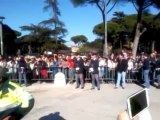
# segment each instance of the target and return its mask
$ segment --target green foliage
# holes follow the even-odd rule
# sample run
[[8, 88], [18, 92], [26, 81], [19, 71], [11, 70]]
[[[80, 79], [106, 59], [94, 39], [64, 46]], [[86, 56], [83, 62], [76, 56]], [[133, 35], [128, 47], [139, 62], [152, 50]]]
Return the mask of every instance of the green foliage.
[[51, 50], [53, 49], [57, 49], [61, 48], [59, 46], [65, 42], [62, 38], [63, 38], [66, 31], [67, 30], [60, 27], [56, 27], [56, 31], [55, 29], [53, 30], [50, 28], [46, 26], [45, 26], [41, 23], [42, 24], [34, 25], [33, 24], [30, 26], [22, 26], [21, 29], [26, 31], [30, 31], [31, 32], [27, 35], [21, 37], [21, 42], [22, 42], [26, 43], [31, 44], [31, 45], [35, 51], [39, 51], [40, 52], [44, 50], [45, 49]]
[[[105, 0], [71, 0], [71, 2], [72, 2], [74, 6], [81, 6], [90, 4], [91, 5], [96, 5], [96, 6], [99, 10], [102, 16], [103, 26], [103, 28], [98, 28], [100, 29], [104, 29], [105, 27], [106, 21], [106, 17], [107, 13], [109, 13], [115, 6], [119, 0], [107, 0], [109, 1]], [[105, 31], [103, 35], [104, 45], [103, 55], [106, 57], [108, 53], [108, 48], [107, 50], [108, 45], [107, 47], [108, 41], [105, 33], [106, 31], [107, 32], [105, 28]], [[95, 31], [93, 31], [96, 33], [99, 33]]]
[[17, 37], [20, 37], [22, 35], [21, 32], [14, 30], [15, 33]]
[[129, 15], [124, 17], [124, 24], [126, 31], [130, 32], [130, 34], [133, 30], [135, 26], [136, 22], [136, 15], [134, 13], [133, 15]]
[[[120, 48], [120, 46], [122, 47], [126, 47], [126, 45], [129, 49], [131, 47], [131, 43], [133, 40], [134, 31], [136, 23], [136, 14], [132, 14], [134, 15], [126, 15], [122, 17], [119, 17], [119, 15], [115, 15], [115, 17], [114, 17], [109, 21], [107, 25], [108, 33], [108, 42], [112, 44], [114, 50], [115, 49]], [[152, 42], [153, 39], [157, 41], [157, 43], [159, 38], [158, 36], [160, 27], [160, 23], [159, 19], [154, 19], [155, 17], [156, 16], [148, 13], [144, 13], [143, 15], [142, 13], [142, 26], [147, 28], [147, 30], [143, 36], [141, 37], [140, 42], [140, 46], [146, 42], [146, 40], [149, 42]], [[97, 35], [98, 38], [102, 38], [103, 36], [103, 26], [101, 22], [100, 24], [96, 25], [93, 29], [93, 33]], [[150, 44], [149, 46], [151, 47], [151, 43]], [[118, 13], [120, 12], [116, 12], [116, 14]], [[98, 43], [96, 43], [97, 45], [98, 47]], [[97, 39], [96, 41], [98, 42]], [[100, 40], [99, 42], [101, 43]], [[92, 46], [94, 46], [93, 44]]]
[[76, 45], [77, 43], [79, 47], [80, 44], [86, 43], [88, 39], [86, 36], [82, 35], [78, 35], [71, 37], [71, 41], [73, 41]]
[[90, 52], [91, 51], [91, 47], [86, 45], [83, 45], [83, 46], [79, 48], [78, 52], [83, 53]]
[[53, 13], [57, 16], [61, 15], [60, 14], [60, 11], [58, 7], [58, 1], [56, 0], [45, 0], [44, 3], [45, 3], [44, 10], [48, 10], [51, 9]]
[[[114, 15], [114, 17], [109, 21], [107, 25], [108, 37], [108, 43], [112, 43], [115, 47], [115, 43], [120, 42], [118, 41], [122, 41], [127, 38], [124, 37], [130, 32], [131, 33], [135, 24], [135, 18], [134, 20], [132, 16], [131, 19], [130, 18], [131, 17], [125, 16], [126, 15], [122, 12], [115, 12]], [[96, 25], [93, 30], [93, 33], [97, 35], [102, 38], [104, 33], [104, 28], [102, 23], [97, 25]], [[132, 22], [129, 22], [128, 23], [128, 18], [129, 20], [130, 21]]]
[[110, 21], [109, 23], [108, 21], [108, 33], [113, 34], [115, 34], [121, 31], [123, 29], [120, 28], [120, 24], [119, 24], [115, 22]]
[[48, 40], [51, 34], [52, 34], [52, 30], [49, 28], [44, 27], [39, 25], [33, 25], [33, 24], [30, 26], [23, 26], [20, 28], [24, 31], [30, 31], [29, 35], [26, 35], [22, 37], [23, 39], [23, 41], [28, 42], [26, 41], [30, 42], [28, 41], [34, 41], [38, 40], [38, 42], [42, 42], [46, 40], [48, 37]]
[[96, 39], [96, 40], [85, 44], [80, 47], [79, 48], [79, 52], [91, 52], [89, 53], [96, 52], [94, 53], [98, 52], [101, 52], [102, 54], [103, 48], [103, 44], [104, 46], [103, 42], [104, 41], [100, 39]]
[[56, 48], [58, 48], [58, 45], [57, 47], [53, 41], [48, 41], [44, 43], [41, 48], [41, 51], [48, 50], [52, 50]]
[[97, 35], [98, 36], [103, 36], [104, 34], [104, 27], [102, 23], [101, 23], [97, 25], [93, 28], [93, 33]]
[[160, 24], [159, 19], [154, 19], [155, 17], [155, 15], [149, 14], [147, 15], [143, 15], [142, 23], [146, 25], [146, 27], [157, 29], [159, 29], [160, 28]]
[[29, 34], [21, 37], [21, 42], [20, 44], [24, 43], [25, 44], [30, 44], [36, 52], [37, 51], [41, 52], [44, 51], [45, 49], [50, 50], [57, 50], [61, 48], [61, 46], [65, 46], [63, 47], [67, 48], [63, 43], [66, 41], [62, 38], [65, 37], [67, 33], [67, 29], [64, 28], [64, 26], [65, 26], [63, 22], [59, 20], [60, 12], [58, 5], [59, 5], [57, 0], [45, 0], [44, 3], [45, 3], [44, 10], [51, 10], [53, 14], [53, 15], [50, 19], [41, 21], [38, 25], [31, 24], [31, 25], [22, 26], [21, 29], [25, 31], [29, 31]]
[[123, 14], [125, 13], [121, 11], [119, 12], [114, 12], [113, 14], [114, 18], [113, 16], [112, 21], [114, 21], [118, 23], [119, 23], [123, 22], [123, 18], [127, 15]]
[[[132, 36], [130, 35], [134, 35], [135, 30], [136, 26], [136, 23], [142, 23], [141, 28], [140, 26], [140, 31], [142, 31], [144, 27], [150, 26], [152, 26], [148, 24], [152, 24], [155, 28], [155, 24], [153, 25], [153, 21], [152, 21], [149, 23], [150, 20], [147, 20], [147, 18], [143, 18], [146, 20], [141, 21], [143, 17], [142, 18], [143, 11], [148, 9], [147, 8], [154, 5], [158, 8], [160, 8], [160, 4], [159, 0], [120, 0], [120, 2], [130, 1], [132, 2], [134, 6], [137, 11], [138, 15], [132, 15], [124, 16], [126, 15], [122, 12], [115, 12], [114, 15], [115, 17], [107, 24], [108, 28], [108, 38], [112, 40], [106, 40], [109, 41], [114, 45], [115, 42], [119, 42], [119, 40], [121, 45], [124, 42], [122, 41], [130, 40]], [[104, 3], [104, 0], [71, 0], [71, 1], [75, 7], [80, 6], [87, 5], [91, 3], [96, 3], [97, 6], [100, 10], [102, 14], [103, 20], [103, 25], [102, 23], [95, 26], [93, 30], [93, 33], [97, 35], [99, 38], [103, 38], [104, 32], [104, 26], [103, 26], [105, 21], [107, 21], [103, 18], [105, 18], [104, 6], [102, 7], [99, 3], [103, 1]], [[158, 15], [160, 16], [160, 12]], [[154, 23], [159, 24], [155, 22], [154, 22]], [[157, 15], [156, 19], [158, 17]], [[108, 3], [110, 2], [109, 0]], [[152, 27], [147, 27], [150, 28]]]
[[75, 7], [79, 6], [88, 5], [86, 4], [91, 4], [101, 1], [99, 0], [71, 0], [71, 1]]
[[55, 24], [59, 26], [64, 27], [65, 25], [63, 22], [58, 20], [54, 18], [49, 18], [51, 19], [45, 20], [43, 21], [38, 24], [43, 25], [49, 28], [51, 28], [55, 27]]
[[96, 48], [102, 50], [104, 43], [103, 45], [103, 40], [101, 39], [96, 39], [96, 40], [91, 42], [89, 45], [91, 48]]
[[4, 55], [14, 55], [16, 52], [17, 47], [15, 42], [16, 38], [16, 36], [15, 31], [11, 29], [8, 25], [4, 24], [2, 24], [3, 36], [3, 41]]

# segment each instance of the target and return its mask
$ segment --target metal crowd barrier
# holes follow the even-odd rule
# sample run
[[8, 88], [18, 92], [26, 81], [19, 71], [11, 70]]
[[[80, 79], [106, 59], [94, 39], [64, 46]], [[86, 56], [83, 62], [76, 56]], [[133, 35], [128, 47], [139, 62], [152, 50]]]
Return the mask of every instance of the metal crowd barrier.
[[[28, 81], [35, 81], [33, 80], [41, 81], [45, 81], [49, 80], [52, 81], [54, 80], [54, 76], [57, 72], [61, 72], [64, 73], [67, 81], [67, 83], [70, 79], [71, 81], [71, 76], [69, 74], [69, 70], [68, 68], [54, 67], [36, 67], [32, 70], [30, 69], [26, 71], [26, 74], [25, 72]], [[106, 70], [102, 72], [100, 76], [100, 80], [103, 82], [104, 82], [110, 83], [109, 82], [115, 83], [116, 77], [116, 71], [115, 69], [111, 69], [107, 68], [108, 69], [104, 69]], [[139, 70], [129, 70], [131, 71], [127, 71], [126, 76], [126, 82], [130, 82], [137, 81], [141, 75], [139, 75]], [[15, 73], [15, 71], [8, 73], [9, 79], [16, 81], [18, 81], [18, 69]], [[84, 70], [84, 79], [85, 81], [89, 81], [90, 83], [91, 79], [91, 75], [93, 73], [90, 73], [87, 69], [85, 72]], [[73, 77], [74, 81], [75, 79], [75, 74]]]

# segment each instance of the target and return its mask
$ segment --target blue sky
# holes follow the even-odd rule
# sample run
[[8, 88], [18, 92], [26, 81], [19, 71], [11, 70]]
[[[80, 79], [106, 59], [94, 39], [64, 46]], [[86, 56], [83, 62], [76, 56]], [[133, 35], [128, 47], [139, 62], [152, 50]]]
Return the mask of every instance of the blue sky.
[[[71, 3], [70, 0], [59, 0], [59, 7], [61, 14], [60, 20], [64, 22], [66, 27], [68, 31], [68, 35], [64, 38], [67, 42], [67, 45], [73, 45], [73, 43], [69, 41], [71, 37], [77, 35], [85, 35], [88, 39], [89, 41], [93, 41], [96, 37], [92, 32], [94, 26], [102, 22], [102, 17], [100, 12], [99, 9], [94, 6], [89, 5], [84, 7], [79, 7], [75, 8]], [[8, 25], [13, 29], [20, 31], [22, 34], [26, 34], [26, 32], [21, 31], [20, 26], [34, 24], [38, 24], [38, 23], [51, 17], [52, 15], [51, 11], [44, 11], [43, 9], [44, 5], [45, 7], [44, 0], [0, 0], [0, 16], [4, 16], [6, 19], [2, 22]], [[107, 19], [110, 19], [115, 11], [124, 11], [125, 14], [131, 14], [136, 13], [136, 12], [132, 4], [127, 4], [121, 3], [116, 6], [108, 15], [107, 13]], [[152, 10], [151, 8], [152, 13], [156, 14], [156, 10], [152, 8]]]

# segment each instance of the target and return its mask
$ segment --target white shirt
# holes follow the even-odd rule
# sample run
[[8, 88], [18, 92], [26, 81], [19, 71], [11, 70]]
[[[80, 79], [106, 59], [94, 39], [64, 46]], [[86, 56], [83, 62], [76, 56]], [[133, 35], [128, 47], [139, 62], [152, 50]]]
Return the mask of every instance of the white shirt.
[[128, 70], [134, 69], [133, 68], [133, 61], [130, 61], [129, 59], [128, 64]]

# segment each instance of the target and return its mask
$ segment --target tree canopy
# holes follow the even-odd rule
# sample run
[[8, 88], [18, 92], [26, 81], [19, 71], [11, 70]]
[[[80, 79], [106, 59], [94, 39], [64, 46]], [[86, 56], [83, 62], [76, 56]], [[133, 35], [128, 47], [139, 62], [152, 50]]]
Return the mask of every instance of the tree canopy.
[[[114, 51], [115, 48], [116, 49], [122, 48], [121, 49], [124, 47], [128, 49], [132, 49], [133, 45], [133, 42], [134, 32], [136, 24], [136, 14], [131, 14], [133, 15], [126, 15], [122, 17], [117, 16], [117, 15], [114, 17], [109, 21], [108, 22], [108, 41], [112, 46]], [[160, 24], [159, 19], [155, 20], [155, 15], [144, 13], [142, 19], [142, 25], [147, 28], [146, 32], [141, 36], [139, 46], [138, 52], [143, 51], [147, 52], [151, 51], [152, 48], [153, 50], [153, 45], [151, 44], [155, 44], [154, 49], [160, 50], [159, 49], [157, 45], [159, 44], [159, 36], [158, 36], [160, 28], [159, 24]], [[97, 39], [98, 38], [102, 39], [104, 29], [102, 23], [99, 24], [94, 26], [96, 27], [93, 28], [93, 33], [97, 35]], [[118, 13], [117, 11], [116, 14]], [[103, 41], [98, 41], [101, 42]], [[154, 41], [156, 42], [153, 42]], [[146, 49], [147, 48], [149, 49]]]
[[3, 47], [4, 51], [3, 49], [5, 57], [7, 55], [14, 55], [16, 53], [17, 47], [16, 42], [15, 42], [17, 37], [15, 31], [7, 25], [6, 24], [2, 24], [3, 38]]
[[[104, 31], [103, 34], [104, 32], [103, 37], [104, 42], [103, 51], [103, 56], [106, 57], [107, 57], [108, 53], [108, 42], [107, 37], [108, 39], [107, 34], [107, 28], [106, 21], [107, 23], [106, 18], [106, 14], [110, 12], [115, 6], [117, 4], [118, 0], [71, 0], [71, 1], [75, 7], [76, 6], [90, 5], [88, 4], [92, 5], [96, 5], [98, 9], [99, 9], [102, 16], [103, 26], [104, 30], [103, 28]], [[107, 10], [108, 7], [108, 12]]]
[[[113, 49], [125, 47], [132, 49], [134, 54], [137, 51], [143, 50], [148, 51], [152, 51], [156, 48], [158, 48], [156, 43], [159, 43], [159, 29], [160, 24], [159, 20], [160, 16], [160, 11], [157, 15], [153, 15], [148, 13], [150, 6], [160, 9], [160, 0], [70, 0], [72, 4], [76, 7], [81, 6], [91, 5], [95, 5], [99, 10], [102, 17], [102, 22], [94, 26], [93, 31], [94, 34], [97, 35], [97, 39], [93, 42], [89, 42], [87, 37], [83, 35], [76, 35], [71, 38], [71, 42], [72, 41], [79, 46], [85, 46], [85, 49], [91, 48], [97, 45], [99, 50], [102, 51], [103, 46], [103, 53], [108, 49], [102, 45], [109, 46], [111, 45]], [[12, 54], [21, 46], [27, 52], [27, 45], [31, 45], [35, 51], [39, 51], [40, 52], [47, 49], [52, 50], [58, 50], [62, 48], [68, 48], [64, 45], [65, 41], [64, 38], [67, 34], [67, 30], [64, 23], [60, 19], [61, 12], [59, 6], [58, 0], [44, 0], [44, 10], [52, 12], [51, 17], [36, 24], [25, 25], [21, 26], [21, 30], [30, 32], [29, 34], [21, 36], [21, 33], [15, 30], [10, 29], [5, 26], [8, 26], [3, 24], [4, 41], [6, 54]], [[128, 2], [132, 3], [134, 7], [138, 14], [128, 15], [124, 14], [125, 11], [120, 11], [114, 12], [112, 19], [108, 21], [106, 16], [109, 11], [111, 11], [118, 2]], [[17, 37], [18, 46], [7, 47], [11, 44], [15, 44], [14, 42]], [[148, 49], [144, 48], [148, 45]], [[4, 19], [4, 17], [0, 17], [0, 18]], [[12, 51], [9, 49], [12, 48]]]
[[82, 45], [82, 44], [87, 42], [88, 38], [86, 36], [82, 35], [78, 35], [71, 37], [71, 40], [76, 44], [78, 44], [78, 46]]
[[[51, 10], [52, 14], [51, 18], [47, 19], [48, 20], [43, 20], [39, 23], [36, 25], [34, 24], [21, 26], [21, 28], [23, 31], [27, 31], [30, 33], [27, 35], [25, 35], [20, 38], [22, 43], [23, 41], [25, 45], [23, 46], [31, 45], [35, 53], [36, 52], [42, 52], [45, 50], [52, 50], [56, 51], [62, 48], [66, 49], [67, 47], [64, 45], [65, 41], [63, 38], [67, 35], [67, 29], [63, 27], [65, 27], [65, 26], [63, 22], [59, 20], [60, 12], [59, 8], [58, 4], [59, 5], [57, 0], [45, 0], [44, 3], [44, 10], [46, 11]], [[28, 47], [25, 47], [25, 53], [27, 48]], [[61, 47], [62, 46], [64, 47]]]

